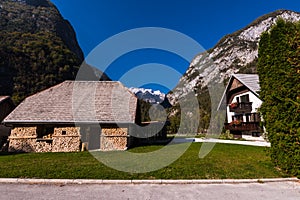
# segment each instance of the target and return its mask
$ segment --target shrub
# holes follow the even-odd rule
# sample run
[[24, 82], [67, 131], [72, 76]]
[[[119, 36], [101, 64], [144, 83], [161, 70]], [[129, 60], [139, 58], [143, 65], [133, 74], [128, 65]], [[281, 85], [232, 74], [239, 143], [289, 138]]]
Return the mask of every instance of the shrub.
[[277, 23], [270, 31], [263, 34], [260, 41], [259, 46], [258, 71], [261, 89], [260, 96], [263, 101], [261, 108], [267, 131], [267, 135], [268, 139], [271, 143], [270, 153], [273, 161], [278, 167], [292, 175], [300, 176], [300, 131], [300, 83], [300, 23], [286, 22], [280, 18]]

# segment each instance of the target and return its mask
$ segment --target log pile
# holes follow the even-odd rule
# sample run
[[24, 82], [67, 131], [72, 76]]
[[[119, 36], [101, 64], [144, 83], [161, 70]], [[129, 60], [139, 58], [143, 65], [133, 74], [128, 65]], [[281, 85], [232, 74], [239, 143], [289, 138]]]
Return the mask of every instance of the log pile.
[[35, 143], [35, 152], [52, 152], [52, 147], [51, 143], [44, 141], [38, 141], [36, 142]]
[[14, 138], [9, 140], [9, 144], [8, 151], [11, 152], [35, 152], [35, 147], [36, 139], [21, 139]]
[[54, 132], [53, 137], [60, 136], [74, 136], [79, 137], [80, 135], [80, 128], [78, 127], [56, 127], [58, 128], [54, 128]]
[[11, 152], [51, 152], [52, 150], [52, 144], [45, 141], [40, 141], [34, 138], [12, 138], [14, 139], [10, 139], [9, 144], [8, 151]]
[[126, 136], [127, 138], [128, 132], [128, 128], [102, 128], [102, 136], [117, 136], [122, 137]]
[[37, 138], [37, 132], [36, 134], [37, 127], [17, 127], [12, 130], [11, 135], [9, 138], [9, 146], [8, 151], [11, 152], [72, 152], [80, 150], [80, 129], [76, 127], [71, 127], [55, 128], [53, 134], [49, 134], [41, 138]]
[[64, 127], [60, 128], [55, 128], [54, 131], [53, 137], [53, 141], [52, 148], [53, 146], [52, 152], [71, 152], [80, 151], [80, 128], [78, 127]]
[[[36, 134], [37, 127], [17, 127], [12, 130], [12, 134], [9, 138], [9, 151], [12, 152], [73, 152], [80, 151], [81, 138], [80, 133], [80, 127], [58, 127], [54, 128], [54, 132], [44, 136], [41, 138], [37, 138], [37, 132]], [[101, 138], [98, 137], [98, 142], [100, 139], [100, 149], [105, 151], [114, 150], [126, 150], [128, 146], [129, 137], [128, 132], [128, 128], [114, 128], [108, 127], [106, 128], [102, 128]]]
[[17, 127], [13, 129], [12, 129], [10, 137], [36, 137], [37, 135], [36, 133], [37, 127]]
[[11, 152], [34, 152], [36, 151], [35, 146], [37, 134], [36, 133], [36, 127], [17, 127], [13, 129], [12, 128], [11, 134], [9, 138], [9, 144], [8, 151]]
[[101, 140], [100, 149], [104, 151], [117, 150], [123, 150], [127, 149], [128, 133], [128, 128], [104, 128], [102, 129]]

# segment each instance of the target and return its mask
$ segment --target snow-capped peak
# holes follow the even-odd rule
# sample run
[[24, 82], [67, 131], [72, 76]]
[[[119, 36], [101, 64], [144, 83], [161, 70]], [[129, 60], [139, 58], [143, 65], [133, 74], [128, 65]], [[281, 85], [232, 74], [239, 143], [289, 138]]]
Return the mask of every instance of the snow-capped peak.
[[165, 100], [166, 94], [165, 94], [158, 90], [149, 89], [141, 88], [136, 88], [132, 87], [128, 89], [138, 97], [138, 98], [148, 102], [152, 104], [157, 104], [161, 103]]

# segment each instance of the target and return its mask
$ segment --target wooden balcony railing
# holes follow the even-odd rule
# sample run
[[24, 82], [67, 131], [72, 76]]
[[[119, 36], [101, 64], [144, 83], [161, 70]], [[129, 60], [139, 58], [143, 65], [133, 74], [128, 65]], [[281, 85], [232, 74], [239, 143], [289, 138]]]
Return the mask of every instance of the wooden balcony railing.
[[229, 105], [230, 111], [231, 112], [240, 113], [244, 113], [251, 112], [252, 110], [252, 102], [243, 102], [239, 103], [233, 103]]
[[237, 123], [225, 123], [225, 129], [232, 131], [260, 131], [261, 129], [259, 123], [260, 122], [241, 122]]

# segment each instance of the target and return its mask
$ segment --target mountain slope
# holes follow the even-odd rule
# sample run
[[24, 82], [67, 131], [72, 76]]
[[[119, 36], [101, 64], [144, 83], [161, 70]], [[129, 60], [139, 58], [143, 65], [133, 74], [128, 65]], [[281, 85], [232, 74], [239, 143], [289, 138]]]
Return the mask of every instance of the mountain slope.
[[[30, 95], [57, 84], [65, 80], [75, 80], [79, 67], [83, 63], [87, 73], [86, 77], [95, 80], [102, 73], [83, 62], [83, 54], [78, 44], [75, 33], [68, 21], [64, 20], [55, 6], [48, 0], [0, 0], [0, 95], [10, 95], [16, 104], [20, 103], [24, 98]], [[105, 73], [101, 80], [109, 80]]]
[[256, 73], [256, 67], [258, 52], [258, 46], [260, 35], [264, 32], [269, 30], [276, 22], [279, 17], [289, 21], [300, 21], [300, 13], [298, 13], [286, 10], [280, 10], [275, 12], [262, 16], [243, 29], [232, 34], [226, 36], [219, 41], [215, 47], [206, 52], [200, 54], [194, 58], [186, 72], [180, 80], [178, 86], [170, 93], [167, 96], [171, 104], [174, 105], [177, 103], [179, 98], [183, 98], [190, 91], [194, 91], [198, 94], [204, 93], [205, 89], [212, 80], [219, 82], [223, 82], [227, 80], [232, 73]]
[[83, 61], [84, 58], [83, 53], [77, 42], [75, 32], [73, 28], [68, 21], [63, 18], [57, 9], [54, 4], [47, 0], [0, 0], [0, 31], [15, 32], [30, 33], [32, 34], [40, 32], [49, 32], [54, 33], [57, 37], [61, 38], [64, 44], [74, 53], [75, 53], [80, 61]]

